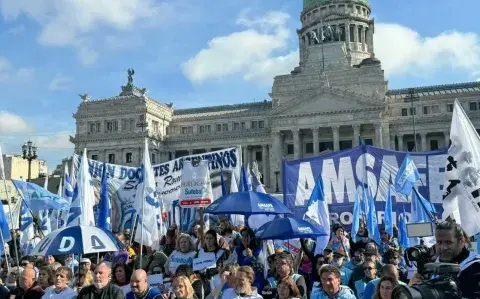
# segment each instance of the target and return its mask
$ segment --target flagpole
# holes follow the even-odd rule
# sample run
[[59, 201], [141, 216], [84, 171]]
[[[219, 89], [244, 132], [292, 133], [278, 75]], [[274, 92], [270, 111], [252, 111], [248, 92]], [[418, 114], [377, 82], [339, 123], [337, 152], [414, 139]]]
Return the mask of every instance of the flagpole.
[[[4, 246], [5, 242], [5, 238], [4, 238], [2, 230], [0, 228], [0, 237], [2, 241], [2, 246]], [[6, 259], [6, 254], [3, 255], [5, 255], [5, 259], [7, 267], [8, 274], [9, 272], [10, 274], [10, 265], [8, 259], [7, 257]], [[5, 250], [4, 247], [3, 250]]]
[[[144, 224], [144, 217], [145, 199], [146, 201], [145, 194], [145, 172], [146, 174], [145, 164], [143, 163], [143, 173], [142, 198], [142, 215], [140, 221], [141, 219], [141, 232], [140, 251], [140, 269], [142, 269], [143, 263], [143, 252]], [[144, 143], [144, 155], [145, 155], [146, 148], [145, 147], [147, 143], [146, 144], [146, 140]], [[145, 157], [144, 156], [144, 161], [145, 161]]]
[[[12, 214], [13, 212], [11, 208], [11, 204], [10, 199], [8, 192], [7, 184], [6, 182], [5, 175], [2, 175], [3, 178], [5, 189], [7, 200], [7, 201], [9, 208], [9, 214], [11, 229], [12, 229], [14, 233], [12, 237], [13, 237], [14, 248], [15, 252], [15, 256], [17, 264], [18, 266], [19, 264], [19, 259], [18, 252], [17, 239], [13, 223], [13, 218]], [[3, 159], [2, 155], [1, 157], [0, 155], [0, 159]], [[0, 170], [3, 172], [3, 169]], [[20, 212], [19, 215], [20, 217]]]

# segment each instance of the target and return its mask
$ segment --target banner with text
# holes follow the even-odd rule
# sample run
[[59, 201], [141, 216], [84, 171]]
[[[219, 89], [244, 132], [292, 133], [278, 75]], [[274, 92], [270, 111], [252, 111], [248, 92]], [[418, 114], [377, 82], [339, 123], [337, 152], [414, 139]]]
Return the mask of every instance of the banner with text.
[[[228, 187], [232, 175], [239, 181], [241, 166], [241, 147], [234, 147], [221, 150], [178, 158], [161, 164], [153, 165], [153, 168], [158, 191], [164, 201], [166, 211], [170, 211], [173, 201], [179, 199], [182, 177], [182, 172], [184, 161], [208, 161], [209, 173], [214, 196], [222, 193], [221, 186], [220, 170], [223, 169], [224, 175]], [[124, 228], [130, 228], [136, 216], [136, 212], [133, 206], [138, 180], [138, 175], [141, 174], [140, 168], [107, 163], [109, 195], [112, 203], [112, 211], [111, 218], [113, 230], [118, 231]], [[89, 159], [89, 168], [92, 178], [94, 186], [96, 202], [98, 204], [100, 196], [100, 191], [101, 179], [103, 168], [103, 162]], [[74, 155], [73, 159], [76, 176], [82, 157], [78, 155]]]
[[[317, 178], [322, 175], [325, 197], [329, 204], [331, 221], [337, 221], [343, 224], [349, 232], [353, 218], [352, 215], [355, 198], [356, 186], [363, 183], [367, 184], [370, 191], [374, 197], [379, 225], [383, 224], [384, 207], [389, 181], [393, 182], [406, 153], [382, 149], [370, 146], [359, 146], [351, 149], [310, 158], [283, 162], [284, 180], [283, 184], [284, 190], [284, 203], [299, 217], [303, 217], [306, 211], [306, 205], [313, 189]], [[442, 193], [444, 181], [445, 163], [447, 156], [447, 149], [427, 152], [414, 152], [410, 154], [421, 176], [421, 180], [417, 181], [417, 188], [422, 195], [433, 203], [440, 216], [442, 211]], [[392, 197], [394, 217], [396, 222], [404, 206], [407, 213], [407, 219], [410, 214], [410, 203], [411, 199], [399, 194], [392, 187]]]

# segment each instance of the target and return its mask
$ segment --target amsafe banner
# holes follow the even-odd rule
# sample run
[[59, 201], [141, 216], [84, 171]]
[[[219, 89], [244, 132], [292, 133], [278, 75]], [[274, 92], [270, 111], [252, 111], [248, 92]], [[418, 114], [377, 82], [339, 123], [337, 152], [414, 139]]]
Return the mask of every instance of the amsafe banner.
[[[209, 174], [215, 199], [222, 194], [221, 188], [220, 171], [222, 168], [227, 186], [230, 186], [230, 177], [235, 176], [237, 181], [239, 181], [241, 168], [241, 147], [234, 147], [217, 151], [182, 157], [161, 164], [153, 165], [157, 186], [157, 190], [162, 197], [167, 211], [171, 210], [171, 205], [173, 201], [178, 199], [181, 186], [182, 176], [182, 172], [184, 161], [198, 161], [204, 160], [208, 161]], [[132, 222], [135, 218], [136, 212], [133, 206], [140, 168], [107, 163], [106, 166], [109, 174], [108, 183], [109, 193], [112, 204], [112, 212], [111, 217], [113, 230], [118, 231], [131, 227]], [[100, 196], [100, 187], [103, 168], [103, 162], [101, 162], [89, 159], [89, 168], [92, 179], [94, 185], [96, 202], [98, 204]], [[82, 157], [78, 155], [73, 155], [75, 176], [77, 173]]]
[[[342, 223], [349, 231], [352, 222], [353, 206], [355, 199], [356, 186], [363, 183], [367, 184], [375, 199], [378, 223], [382, 226], [385, 202], [389, 181], [393, 182], [407, 152], [392, 151], [363, 145], [351, 149], [305, 159], [283, 162], [283, 171], [284, 203], [299, 217], [303, 217], [306, 211], [306, 205], [316, 182], [320, 175], [323, 181], [325, 197], [329, 204], [330, 220]], [[433, 204], [440, 216], [442, 211], [442, 201], [445, 167], [445, 163], [447, 156], [447, 149], [425, 152], [411, 152], [410, 154], [421, 176], [421, 180], [417, 182], [417, 190]], [[395, 192], [392, 187], [393, 213], [396, 222], [404, 206], [409, 217], [411, 199]]]

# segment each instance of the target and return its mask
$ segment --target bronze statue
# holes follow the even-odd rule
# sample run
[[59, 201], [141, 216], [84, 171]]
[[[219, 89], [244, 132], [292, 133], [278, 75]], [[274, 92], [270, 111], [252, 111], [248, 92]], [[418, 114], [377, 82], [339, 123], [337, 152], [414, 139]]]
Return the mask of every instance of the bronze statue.
[[129, 85], [133, 85], [133, 75], [135, 74], [134, 69], [129, 69], [127, 70], [128, 76], [128, 83]]

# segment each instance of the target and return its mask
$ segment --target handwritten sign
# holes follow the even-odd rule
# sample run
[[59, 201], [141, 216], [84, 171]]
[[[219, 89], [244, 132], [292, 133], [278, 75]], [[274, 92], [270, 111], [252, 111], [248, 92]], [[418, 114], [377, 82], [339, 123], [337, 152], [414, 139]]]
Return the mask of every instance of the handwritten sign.
[[194, 271], [198, 271], [203, 270], [209, 268], [215, 268], [216, 266], [216, 257], [214, 253], [204, 253], [199, 257], [193, 260], [193, 269]]

